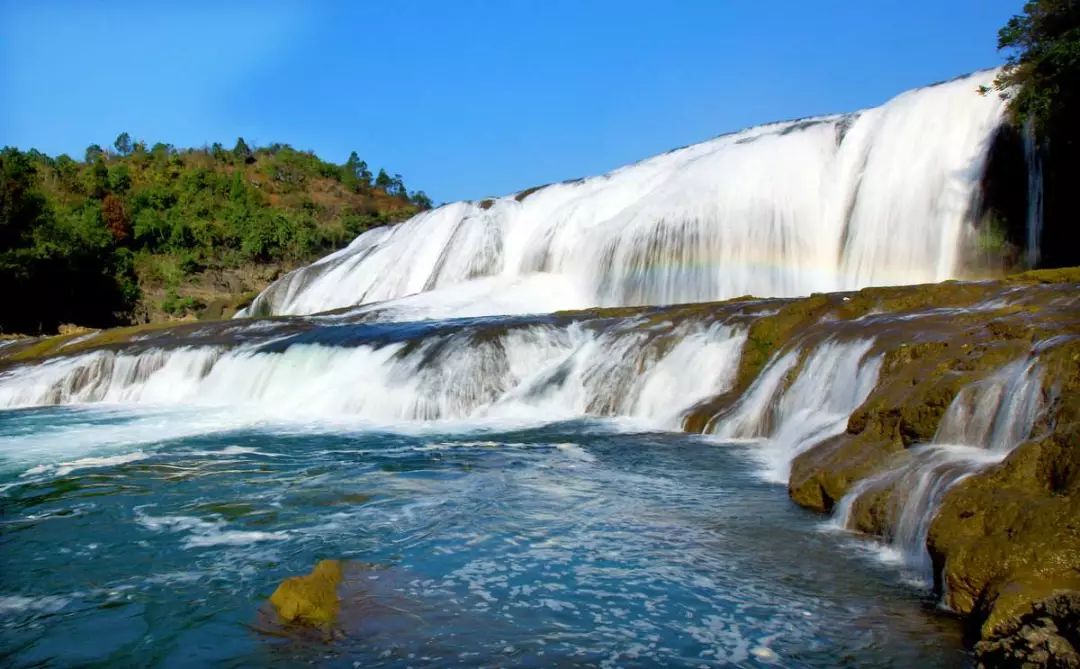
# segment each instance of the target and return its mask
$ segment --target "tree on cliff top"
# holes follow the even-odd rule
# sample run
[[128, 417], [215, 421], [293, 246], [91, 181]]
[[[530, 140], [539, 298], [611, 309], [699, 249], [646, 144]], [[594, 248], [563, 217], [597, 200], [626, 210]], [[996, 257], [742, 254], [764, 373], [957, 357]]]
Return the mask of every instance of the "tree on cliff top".
[[1025, 5], [1023, 14], [1013, 16], [998, 34], [998, 48], [1010, 52], [1003, 70], [994, 81], [994, 88], [1008, 101], [1011, 115], [1015, 121], [1032, 121], [1041, 129], [1070, 120], [1077, 110], [1077, 90], [1080, 86], [1080, 0], [1029, 0]]

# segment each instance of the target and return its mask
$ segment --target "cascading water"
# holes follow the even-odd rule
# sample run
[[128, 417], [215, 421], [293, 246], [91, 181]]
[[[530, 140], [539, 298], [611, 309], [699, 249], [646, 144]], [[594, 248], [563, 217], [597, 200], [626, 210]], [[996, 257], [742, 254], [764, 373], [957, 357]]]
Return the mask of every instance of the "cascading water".
[[967, 386], [955, 397], [942, 419], [932, 443], [912, 448], [901, 463], [894, 468], [860, 482], [840, 501], [834, 513], [834, 525], [843, 528], [849, 527], [854, 506], [862, 495], [890, 487], [895, 503], [895, 517], [887, 542], [886, 557], [900, 561], [921, 583], [930, 584], [933, 576], [930, 557], [926, 549], [926, 540], [930, 525], [946, 492], [963, 479], [1001, 461], [1017, 446], [1028, 438], [1043, 403], [1041, 376], [1035, 355], [1031, 359], [1014, 362], [1002, 368], [990, 377]]
[[979, 96], [975, 89], [993, 80], [993, 70], [901, 94], [885, 105], [850, 115], [829, 116], [757, 127], [657, 156], [604, 175], [481, 202], [456, 202], [419, 215], [400, 225], [365, 233], [344, 249], [281, 279], [259, 295], [247, 314], [308, 314], [358, 304], [381, 310], [387, 320], [511, 313], [536, 313], [587, 307], [677, 303], [722, 299], [741, 295], [788, 296], [874, 285], [937, 281], [957, 276], [961, 242], [970, 219], [991, 136], [1002, 120], [1003, 102], [995, 96]]
[[[784, 296], [886, 283], [931, 281], [955, 276], [990, 138], [1002, 115], [1002, 101], [974, 93], [993, 71], [902, 94], [877, 109], [754, 128], [649, 159], [606, 175], [477, 203], [454, 203], [360, 237], [347, 248], [276, 282], [251, 306], [250, 314], [339, 312], [0, 344], [0, 500], [9, 538], [0, 562], [0, 591], [0, 654], [21, 666], [105, 664], [135, 653], [152, 663], [361, 665], [690, 666], [784, 662], [833, 667], [840, 656], [870, 663], [949, 667], [959, 643], [943, 630], [899, 584], [896, 597], [833, 537], [811, 531], [771, 484], [787, 482], [799, 454], [862, 437], [852, 412], [882, 410], [875, 389], [920, 384], [907, 373], [1002, 359], [989, 355], [995, 341], [1026, 348], [1034, 331], [1063, 333], [958, 393], [931, 443], [912, 448], [886, 472], [858, 482], [834, 514], [846, 528], [852, 509], [866, 494], [897, 491], [888, 543], [907, 565], [927, 577], [926, 527], [952, 485], [1000, 460], [1028, 437], [1045, 406], [1043, 375], [1058, 385], [1075, 352], [1047, 346], [1075, 345], [1076, 287], [1018, 280], [660, 308], [589, 310], [585, 307], [680, 303], [747, 294]], [[335, 555], [361, 583], [345, 582], [333, 647], [273, 626], [256, 607], [281, 581]], [[245, 625], [262, 634], [222, 635]], [[1037, 255], [1037, 205], [1030, 220]]]
[[[792, 460], [799, 454], [844, 430], [850, 415], [868, 396], [876, 384], [881, 364], [880, 356], [870, 355], [873, 339], [846, 341], [829, 339], [810, 350], [800, 368], [799, 361], [804, 352], [796, 348], [774, 359], [744, 396], [727, 415], [721, 416], [711, 427], [711, 432], [722, 439], [764, 439], [752, 453], [763, 461], [765, 479], [778, 483], [787, 483]], [[795, 369], [798, 376], [785, 387]]]
[[[188, 404], [247, 408], [263, 416], [348, 416], [375, 421], [444, 420], [475, 418], [532, 418], [548, 420], [589, 415], [636, 417], [656, 426], [678, 429], [682, 412], [699, 401], [729, 388], [746, 334], [723, 324], [659, 324], [650, 329], [633, 320], [598, 333], [579, 324], [560, 327], [538, 323], [492, 331], [464, 326], [450, 333], [393, 343], [340, 346], [272, 340], [229, 349], [208, 346], [126, 352], [101, 351], [54, 360], [0, 375], [0, 407], [80, 403]], [[702, 365], [706, 373], [687, 374], [690, 364]]]
[[1043, 160], [1040, 150], [1034, 124], [1029, 120], [1025, 125], [1023, 134], [1024, 150], [1028, 173], [1027, 216], [1026, 226], [1027, 232], [1027, 267], [1037, 267], [1041, 259], [1041, 248], [1043, 220], [1043, 209], [1044, 203], [1042, 166]]

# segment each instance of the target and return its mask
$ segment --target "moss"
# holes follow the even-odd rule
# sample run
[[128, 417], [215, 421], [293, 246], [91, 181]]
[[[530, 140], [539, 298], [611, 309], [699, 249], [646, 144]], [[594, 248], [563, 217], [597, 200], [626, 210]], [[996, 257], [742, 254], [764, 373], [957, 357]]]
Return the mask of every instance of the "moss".
[[903, 444], [896, 433], [882, 432], [876, 427], [857, 434], [841, 434], [799, 455], [792, 463], [788, 487], [789, 495], [794, 502], [806, 508], [822, 513], [830, 513], [837, 502], [844, 497], [855, 483], [881, 470], [887, 462], [904, 452]]
[[1009, 276], [1006, 280], [1013, 283], [1038, 284], [1057, 284], [1080, 283], [1080, 267], [1070, 267], [1066, 268], [1044, 269], [1029, 271]]
[[340, 601], [337, 590], [343, 578], [342, 563], [338, 560], [321, 560], [309, 575], [291, 577], [282, 582], [271, 596], [270, 601], [283, 621], [290, 623], [323, 628], [331, 626], [336, 622], [340, 607]]

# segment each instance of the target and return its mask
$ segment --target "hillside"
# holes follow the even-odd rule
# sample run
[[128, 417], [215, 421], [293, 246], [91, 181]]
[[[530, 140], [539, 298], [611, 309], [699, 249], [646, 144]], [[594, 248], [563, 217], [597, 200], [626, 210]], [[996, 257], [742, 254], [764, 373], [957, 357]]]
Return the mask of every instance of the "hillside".
[[431, 206], [424, 192], [409, 193], [400, 176], [380, 170], [376, 177], [354, 151], [342, 166], [283, 144], [252, 148], [241, 138], [231, 150], [218, 145], [183, 150], [161, 143], [150, 146], [123, 133], [109, 151], [92, 144], [82, 160], [9, 148], [0, 151], [0, 283], [7, 301], [0, 315], [0, 333], [48, 334], [64, 324], [99, 327], [230, 315], [283, 273], [345, 245], [364, 230], [399, 221]]

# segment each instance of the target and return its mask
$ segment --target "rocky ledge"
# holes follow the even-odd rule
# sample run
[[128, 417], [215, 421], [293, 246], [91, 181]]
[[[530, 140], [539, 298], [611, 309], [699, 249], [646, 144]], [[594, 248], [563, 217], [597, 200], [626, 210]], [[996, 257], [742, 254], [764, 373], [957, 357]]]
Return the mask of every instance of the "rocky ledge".
[[[893, 473], [913, 470], [927, 445], [948, 440], [941, 434], [944, 415], [964, 401], [960, 393], [987, 383], [1007, 365], [1036, 360], [1040, 373], [1035, 391], [1040, 408], [1025, 438], [998, 462], [949, 473], [950, 461], [942, 461], [933, 473], [942, 489], [925, 535], [936, 590], [949, 608], [966, 617], [979, 666], [1080, 667], [1080, 270], [1030, 272], [1002, 281], [870, 289], [839, 297], [827, 296], [792, 302], [771, 319], [797, 321], [784, 338], [841, 336], [860, 326], [875, 337], [874, 351], [883, 357], [877, 385], [848, 421], [846, 431], [801, 453], [792, 464], [788, 490], [795, 503], [822, 513], [834, 512], [845, 499], [848, 528], [890, 541], [905, 531], [903, 512], [916, 479]], [[723, 413], [723, 407], [705, 407], [707, 416], [691, 416], [688, 427], [700, 429]], [[979, 406], [972, 405], [968, 423], [978, 421]]]

